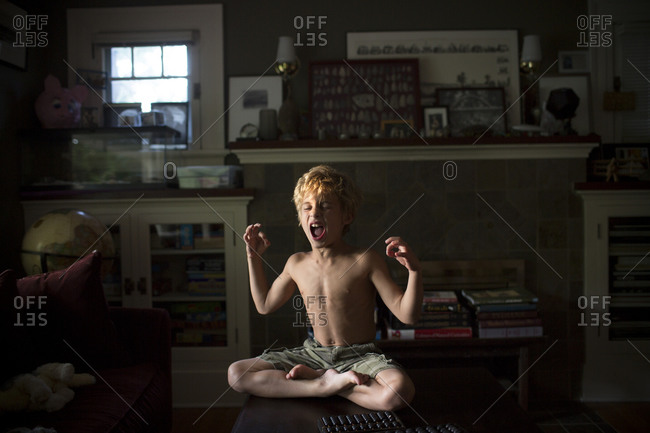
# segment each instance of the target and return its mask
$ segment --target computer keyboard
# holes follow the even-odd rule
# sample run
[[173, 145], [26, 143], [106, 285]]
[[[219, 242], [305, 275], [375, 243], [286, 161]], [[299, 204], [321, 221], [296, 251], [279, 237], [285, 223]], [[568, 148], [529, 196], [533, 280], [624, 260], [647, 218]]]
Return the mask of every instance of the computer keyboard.
[[465, 429], [453, 423], [434, 425], [430, 425], [407, 428], [394, 412], [390, 411], [375, 411], [371, 412], [349, 415], [326, 416], [319, 419], [317, 423], [319, 431], [321, 433], [356, 432], [363, 433], [369, 432], [384, 433], [469, 433]]

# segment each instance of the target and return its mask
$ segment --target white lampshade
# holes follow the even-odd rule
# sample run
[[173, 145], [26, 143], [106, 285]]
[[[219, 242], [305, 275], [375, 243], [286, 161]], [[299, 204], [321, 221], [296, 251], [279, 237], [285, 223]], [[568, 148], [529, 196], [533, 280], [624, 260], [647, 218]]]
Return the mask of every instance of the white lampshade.
[[542, 58], [540, 39], [539, 35], [525, 35], [523, 41], [523, 45], [521, 55], [521, 62], [540, 62]]
[[278, 44], [276, 60], [281, 63], [293, 63], [296, 58], [293, 38], [289, 36], [280, 36]]

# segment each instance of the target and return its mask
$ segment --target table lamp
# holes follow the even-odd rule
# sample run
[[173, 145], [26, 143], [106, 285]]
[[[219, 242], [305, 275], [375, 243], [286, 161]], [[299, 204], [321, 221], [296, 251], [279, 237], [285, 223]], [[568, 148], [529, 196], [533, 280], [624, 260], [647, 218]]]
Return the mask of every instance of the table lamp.
[[280, 36], [278, 44], [275, 68], [276, 73], [282, 75], [285, 88], [285, 92], [286, 96], [279, 110], [278, 117], [278, 125], [282, 133], [279, 139], [286, 140], [293, 140], [298, 138], [299, 110], [292, 97], [290, 80], [297, 74], [300, 67], [299, 59], [296, 57], [293, 38], [289, 36]]
[[523, 120], [525, 124], [535, 125], [539, 125], [540, 116], [539, 97], [539, 90], [536, 84], [537, 74], [541, 65], [542, 55], [539, 35], [526, 35], [524, 37], [520, 60], [520, 71], [523, 76], [522, 82], [526, 92], [523, 99]]

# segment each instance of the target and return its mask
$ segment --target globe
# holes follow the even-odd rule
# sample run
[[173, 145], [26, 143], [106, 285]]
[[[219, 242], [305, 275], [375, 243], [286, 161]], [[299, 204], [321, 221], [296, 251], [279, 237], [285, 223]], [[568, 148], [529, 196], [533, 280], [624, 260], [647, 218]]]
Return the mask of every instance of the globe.
[[32, 224], [23, 238], [21, 260], [26, 273], [30, 275], [53, 271], [67, 268], [84, 255], [94, 250], [101, 252], [104, 259], [102, 265], [102, 275], [106, 275], [111, 266], [115, 250], [111, 233], [106, 233], [106, 226], [95, 217], [83, 211], [74, 209], [60, 209], [45, 214]]

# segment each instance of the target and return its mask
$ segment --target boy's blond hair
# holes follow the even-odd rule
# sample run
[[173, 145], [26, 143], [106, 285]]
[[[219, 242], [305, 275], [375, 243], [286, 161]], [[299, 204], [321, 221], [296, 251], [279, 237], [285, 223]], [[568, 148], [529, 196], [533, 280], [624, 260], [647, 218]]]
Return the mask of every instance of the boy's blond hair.
[[[315, 194], [320, 196], [333, 195], [339, 199], [343, 213], [349, 213], [353, 220], [356, 216], [362, 197], [360, 192], [352, 180], [346, 175], [327, 165], [320, 165], [312, 168], [301, 176], [297, 182], [294, 190], [293, 199], [298, 215], [298, 219], [300, 223], [300, 210], [302, 203], [307, 196], [311, 194]], [[349, 224], [344, 227], [344, 234], [349, 230]]]

